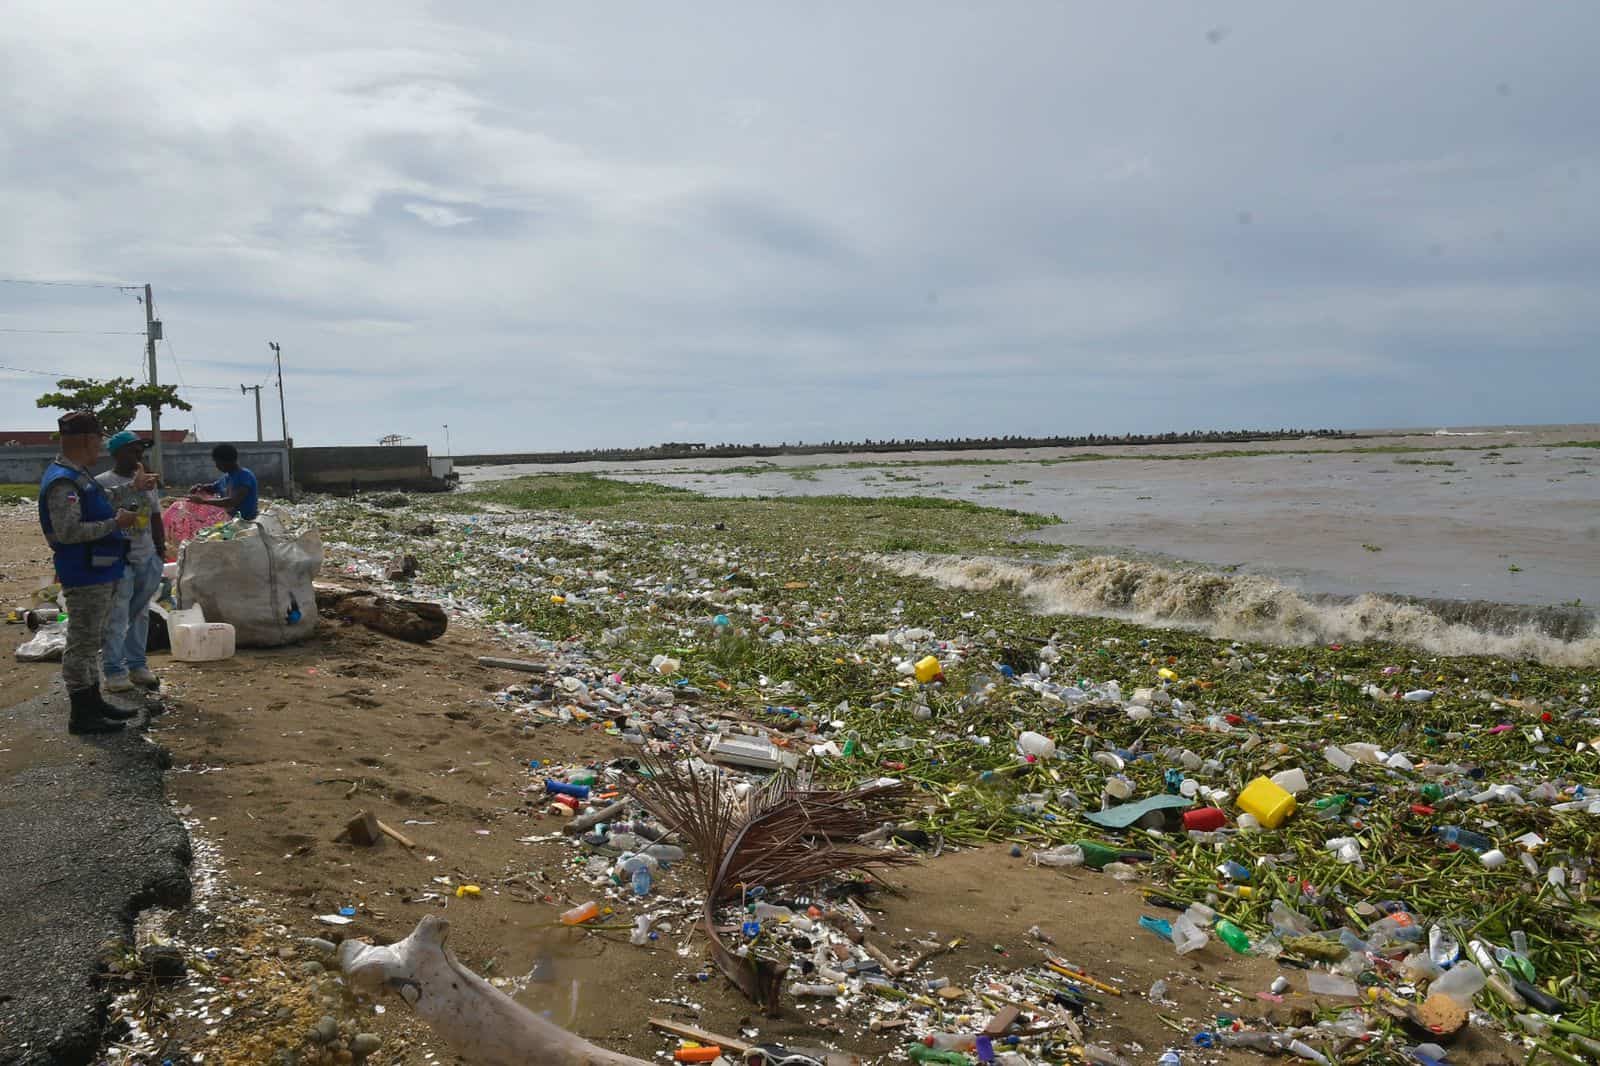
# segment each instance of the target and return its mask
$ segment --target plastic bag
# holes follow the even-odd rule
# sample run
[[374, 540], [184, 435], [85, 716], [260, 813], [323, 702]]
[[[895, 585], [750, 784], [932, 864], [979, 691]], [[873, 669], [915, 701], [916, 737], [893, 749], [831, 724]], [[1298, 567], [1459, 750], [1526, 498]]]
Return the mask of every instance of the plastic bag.
[[172, 504], [163, 512], [162, 521], [168, 546], [179, 546], [193, 539], [200, 530], [229, 519], [228, 512], [220, 508], [183, 499]]
[[62, 623], [52, 623], [41, 627], [32, 638], [18, 647], [15, 653], [17, 660], [27, 662], [61, 661], [67, 641], [67, 626]]
[[318, 619], [313, 580], [321, 566], [323, 553], [319, 534], [314, 528], [290, 534], [275, 514], [263, 513], [256, 523], [255, 535], [231, 540], [191, 540], [180, 549], [176, 600], [184, 607], [200, 606], [206, 620], [234, 625], [237, 644], [244, 647], [280, 646], [309, 638], [315, 630]]

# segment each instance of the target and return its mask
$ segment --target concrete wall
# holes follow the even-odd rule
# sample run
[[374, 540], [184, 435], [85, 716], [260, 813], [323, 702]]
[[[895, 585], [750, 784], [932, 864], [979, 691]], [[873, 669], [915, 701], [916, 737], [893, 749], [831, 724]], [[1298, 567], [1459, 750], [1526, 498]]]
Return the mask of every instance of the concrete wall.
[[294, 475], [297, 485], [312, 491], [347, 491], [351, 489], [394, 488], [428, 489], [441, 487], [434, 479], [426, 446], [354, 446], [344, 447], [294, 448]]
[[[195, 483], [215, 481], [220, 475], [211, 458], [211, 451], [218, 441], [180, 444], [163, 443], [163, 484], [167, 492], [180, 492]], [[254, 473], [263, 492], [281, 494], [284, 490], [288, 449], [280, 442], [232, 442], [238, 450], [240, 463]], [[0, 483], [37, 484], [57, 452], [56, 447], [0, 447]], [[104, 457], [95, 468], [96, 473], [111, 467], [110, 457]]]

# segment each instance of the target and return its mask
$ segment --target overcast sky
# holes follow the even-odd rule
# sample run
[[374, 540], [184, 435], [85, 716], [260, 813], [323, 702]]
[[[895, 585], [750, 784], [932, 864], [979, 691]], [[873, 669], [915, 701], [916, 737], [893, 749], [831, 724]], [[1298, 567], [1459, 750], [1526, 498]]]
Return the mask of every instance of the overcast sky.
[[[270, 340], [282, 342], [290, 430], [301, 443], [367, 443], [396, 432], [441, 449], [447, 422], [456, 452], [660, 442], [1099, 432], [1250, 425], [1371, 426], [1596, 421], [1600, 387], [1600, 5], [1585, 3], [1133, 3], [1003, 2], [521, 4], [465, 2], [90, 3], [12, 0], [0, 44], [0, 277], [153, 284], [166, 331], [160, 376], [234, 391], [189, 391], [203, 439], [253, 437], [253, 405], [236, 388], [267, 378]], [[142, 338], [133, 335], [15, 333], [20, 329], [142, 330], [143, 309], [116, 289], [0, 285], [0, 365], [95, 375], [142, 373]], [[32, 404], [50, 378], [0, 370], [0, 430], [51, 424]]]

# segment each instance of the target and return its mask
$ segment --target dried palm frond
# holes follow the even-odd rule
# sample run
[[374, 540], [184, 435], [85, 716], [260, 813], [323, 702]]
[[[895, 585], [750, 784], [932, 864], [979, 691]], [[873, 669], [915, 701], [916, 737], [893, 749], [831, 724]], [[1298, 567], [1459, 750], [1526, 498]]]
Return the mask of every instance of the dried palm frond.
[[771, 1017], [778, 1014], [778, 994], [788, 965], [773, 960], [735, 956], [717, 936], [714, 918], [716, 905], [739, 898], [745, 889], [759, 885], [770, 889], [812, 883], [850, 870], [898, 865], [914, 861], [911, 856], [856, 847], [848, 843], [877, 827], [904, 799], [909, 788], [901, 783], [871, 785], [849, 791], [800, 788], [792, 775], [782, 773], [741, 795], [722, 771], [692, 761], [670, 762], [643, 759], [645, 774], [631, 786], [632, 796], [661, 821], [684, 838], [705, 866], [706, 878], [703, 925], [719, 968]]

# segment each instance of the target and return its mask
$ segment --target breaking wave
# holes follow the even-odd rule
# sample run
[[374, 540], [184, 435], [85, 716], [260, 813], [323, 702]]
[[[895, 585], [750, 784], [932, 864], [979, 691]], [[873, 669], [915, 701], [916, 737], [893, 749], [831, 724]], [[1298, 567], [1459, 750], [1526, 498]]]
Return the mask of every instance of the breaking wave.
[[1310, 596], [1265, 576], [1221, 573], [1201, 568], [1174, 569], [1108, 555], [1054, 563], [1021, 563], [997, 559], [907, 554], [875, 557], [878, 564], [900, 575], [928, 579], [947, 587], [980, 591], [1009, 588], [1045, 614], [1107, 616], [1157, 626], [1201, 629], [1223, 638], [1291, 644], [1390, 641], [1444, 656], [1484, 655], [1570, 666], [1600, 666], [1600, 640], [1592, 613], [1569, 608], [1540, 608], [1469, 601], [1421, 601], [1366, 595], [1350, 598]]

